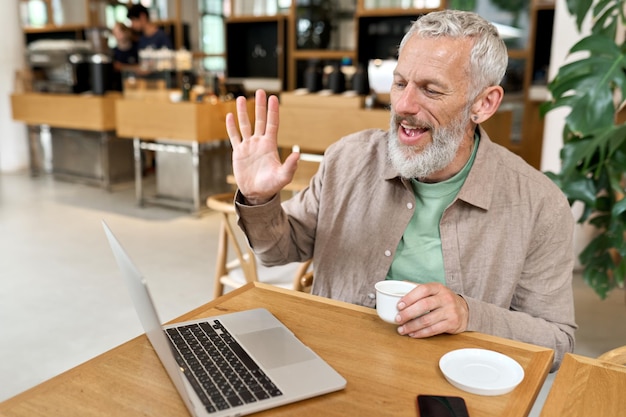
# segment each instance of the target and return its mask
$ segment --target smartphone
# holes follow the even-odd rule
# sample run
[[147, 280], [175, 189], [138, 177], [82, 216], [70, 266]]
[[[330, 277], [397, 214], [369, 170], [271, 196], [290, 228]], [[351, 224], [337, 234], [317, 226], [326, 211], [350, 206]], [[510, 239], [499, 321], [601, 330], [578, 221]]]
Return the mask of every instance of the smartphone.
[[469, 417], [469, 415], [464, 399], [460, 397], [454, 396], [422, 395], [417, 395], [417, 404], [420, 417]]

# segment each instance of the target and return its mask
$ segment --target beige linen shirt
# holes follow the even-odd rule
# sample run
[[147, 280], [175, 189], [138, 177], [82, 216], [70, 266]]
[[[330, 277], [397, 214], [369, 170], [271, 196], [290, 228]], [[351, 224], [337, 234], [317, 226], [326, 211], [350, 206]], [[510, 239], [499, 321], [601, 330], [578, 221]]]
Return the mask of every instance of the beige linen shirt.
[[[492, 142], [481, 128], [480, 142], [475, 161], [461, 190], [444, 212], [440, 226], [446, 285], [466, 299], [469, 309], [468, 329], [549, 347], [555, 350], [554, 371], [559, 366], [564, 353], [573, 351], [575, 324], [571, 281], [574, 261], [573, 244], [574, 219], [567, 200], [555, 184], [544, 175], [504, 148]], [[394, 257], [394, 252], [413, 213], [416, 198], [409, 182], [400, 178], [387, 158], [387, 131], [372, 129], [348, 135], [328, 148], [320, 168], [307, 189], [281, 204], [277, 197], [263, 206], [246, 206], [241, 195], [236, 198], [240, 225], [254, 250], [266, 265], [275, 265], [314, 258], [315, 274], [312, 292], [318, 295], [371, 307], [375, 306], [374, 284], [386, 276]]]

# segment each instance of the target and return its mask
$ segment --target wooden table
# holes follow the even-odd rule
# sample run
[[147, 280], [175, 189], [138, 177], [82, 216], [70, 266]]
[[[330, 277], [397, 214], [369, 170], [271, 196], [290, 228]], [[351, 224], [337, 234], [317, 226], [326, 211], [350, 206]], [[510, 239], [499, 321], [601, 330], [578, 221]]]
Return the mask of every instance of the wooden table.
[[573, 354], [566, 354], [542, 409], [541, 417], [563, 416], [574, 417], [593, 417], [624, 416], [626, 412], [626, 366], [619, 365]]
[[[395, 327], [380, 320], [372, 309], [260, 284], [253, 282], [190, 312], [176, 321], [198, 318], [259, 307], [267, 308], [292, 330], [296, 336], [318, 353], [348, 381], [344, 390], [262, 412], [258, 416], [416, 416], [416, 395], [421, 394], [458, 395], [466, 400], [470, 415], [483, 417], [496, 416], [527, 416], [552, 364], [553, 352], [549, 349], [478, 333], [439, 336], [421, 340], [398, 336]], [[89, 361], [0, 404], [0, 415], [4, 417], [70, 416], [187, 416], [187, 411], [160, 363], [146, 336], [142, 335]], [[438, 367], [439, 357], [452, 350], [467, 347], [486, 348], [501, 352], [516, 359], [525, 370], [525, 378], [517, 388], [505, 395], [490, 397], [469, 394], [454, 387], [445, 380]]]

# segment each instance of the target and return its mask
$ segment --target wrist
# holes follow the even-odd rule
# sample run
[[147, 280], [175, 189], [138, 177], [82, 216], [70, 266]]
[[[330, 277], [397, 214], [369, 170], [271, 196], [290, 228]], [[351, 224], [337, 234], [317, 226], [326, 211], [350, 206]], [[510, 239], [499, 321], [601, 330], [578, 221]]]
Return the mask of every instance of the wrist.
[[241, 193], [242, 201], [243, 204], [250, 206], [258, 206], [263, 205], [271, 201], [274, 196], [268, 197], [270, 198], [256, 197], [249, 197]]
[[463, 332], [467, 330], [469, 321], [469, 307], [465, 298], [461, 295], [457, 293], [457, 301], [459, 308], [461, 312], [460, 317], [460, 325], [459, 332]]

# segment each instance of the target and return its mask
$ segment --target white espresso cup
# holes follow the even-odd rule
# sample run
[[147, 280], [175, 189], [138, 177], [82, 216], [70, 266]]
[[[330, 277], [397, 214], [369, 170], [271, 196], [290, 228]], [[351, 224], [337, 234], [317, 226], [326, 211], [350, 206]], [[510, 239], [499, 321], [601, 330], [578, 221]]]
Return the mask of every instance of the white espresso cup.
[[397, 304], [402, 297], [415, 288], [418, 284], [412, 282], [392, 280], [383, 280], [385, 281], [380, 281], [375, 284], [376, 294], [376, 307], [377, 313], [382, 320], [389, 323], [395, 324], [395, 318], [398, 313]]

